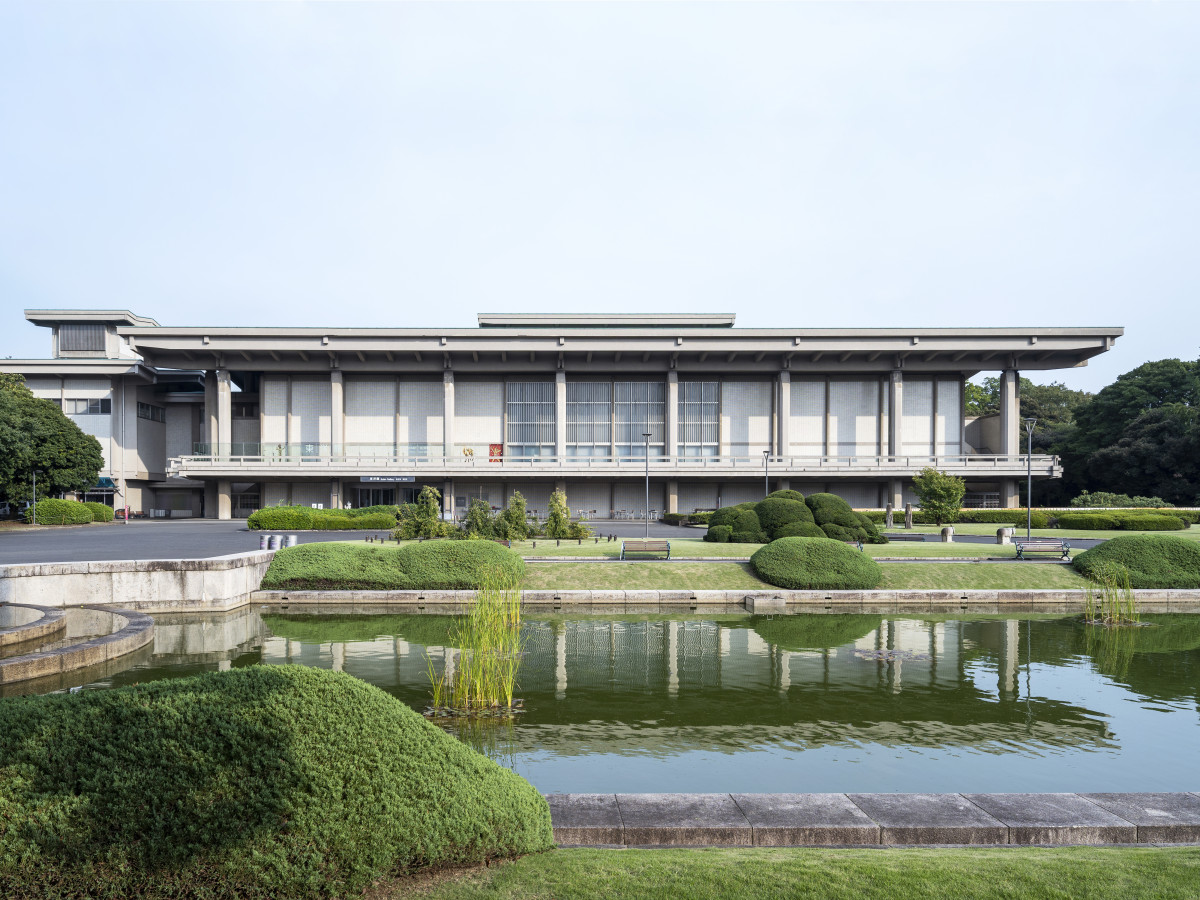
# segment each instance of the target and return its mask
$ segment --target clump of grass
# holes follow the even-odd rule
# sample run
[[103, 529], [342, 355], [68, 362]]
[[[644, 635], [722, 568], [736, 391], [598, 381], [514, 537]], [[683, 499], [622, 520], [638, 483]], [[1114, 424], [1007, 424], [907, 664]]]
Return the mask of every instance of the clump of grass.
[[1114, 627], [1139, 624], [1139, 617], [1128, 568], [1119, 563], [1106, 562], [1094, 567], [1090, 574], [1092, 582], [1085, 587], [1085, 622], [1093, 626]]
[[492, 569], [483, 574], [474, 602], [454, 630], [454, 644], [461, 649], [452, 673], [445, 668], [439, 673], [431, 660], [427, 657], [432, 697], [432, 715], [514, 714], [521, 703], [514, 697], [523, 645], [521, 629], [521, 598], [517, 580], [506, 570]]

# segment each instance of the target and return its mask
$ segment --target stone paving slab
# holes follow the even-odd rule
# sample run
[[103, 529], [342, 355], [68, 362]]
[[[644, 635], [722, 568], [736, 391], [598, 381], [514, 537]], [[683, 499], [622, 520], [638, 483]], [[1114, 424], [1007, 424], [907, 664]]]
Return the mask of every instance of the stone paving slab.
[[848, 794], [849, 798], [881, 827], [880, 842], [885, 845], [938, 845], [942, 844], [987, 845], [1008, 843], [1008, 829], [1005, 825], [959, 794], [897, 793], [893, 794]]
[[622, 819], [615, 794], [560, 794], [548, 794], [547, 799], [551, 812], [555, 841], [561, 844], [577, 846], [619, 846], [624, 844], [624, 832]]
[[752, 827], [755, 846], [781, 847], [796, 846], [832, 846], [875, 845], [880, 843], [880, 827], [848, 799], [845, 794], [732, 794], [733, 799]]
[[626, 846], [753, 846], [753, 830], [745, 816], [729, 794], [648, 793], [644, 794], [617, 794], [616, 798], [624, 826], [624, 837]]
[[1137, 826], [1137, 843], [1200, 843], [1200, 795], [1185, 793], [1088, 793], [1081, 796]]
[[1137, 842], [1136, 825], [1076, 794], [1066, 793], [1007, 793], [1003, 794], [965, 794], [967, 799], [1007, 826], [1009, 830], [1009, 843], [1019, 845], [1133, 844]]

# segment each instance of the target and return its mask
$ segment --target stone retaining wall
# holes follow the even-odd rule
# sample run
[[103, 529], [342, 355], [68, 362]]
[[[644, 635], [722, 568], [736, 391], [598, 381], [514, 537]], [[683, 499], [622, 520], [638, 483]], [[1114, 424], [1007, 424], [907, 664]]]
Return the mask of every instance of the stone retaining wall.
[[0, 606], [0, 648], [4, 648], [36, 641], [45, 641], [65, 631], [66, 625], [63, 612], [59, 610], [33, 606], [11, 605]]
[[102, 664], [138, 650], [151, 642], [154, 635], [154, 623], [150, 616], [130, 610], [86, 606], [85, 609], [101, 618], [108, 617], [107, 626], [112, 629], [110, 634], [60, 648], [0, 660], [0, 686], [57, 675]]
[[143, 560], [61, 563], [19, 564], [0, 566], [0, 602], [50, 607], [71, 607], [91, 605], [112, 605], [145, 611], [224, 611], [242, 606], [259, 586], [275, 551], [254, 551], [209, 559]]

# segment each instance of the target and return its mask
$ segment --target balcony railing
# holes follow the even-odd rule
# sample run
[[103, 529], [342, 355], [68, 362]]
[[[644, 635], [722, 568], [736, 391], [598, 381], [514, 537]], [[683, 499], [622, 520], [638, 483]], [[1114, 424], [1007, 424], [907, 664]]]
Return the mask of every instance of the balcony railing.
[[[288, 472], [302, 474], [325, 470], [367, 474], [457, 473], [481, 476], [520, 473], [639, 474], [648, 465], [645, 455], [551, 455], [503, 456], [483, 445], [483, 454], [473, 445], [454, 445], [457, 452], [444, 456], [441, 445], [340, 445], [302, 444], [262, 444], [198, 445], [196, 454], [170, 460], [172, 473], [202, 474], [219, 470]], [[1028, 464], [1039, 477], [1061, 474], [1059, 459], [1055, 456], [995, 455], [902, 455], [770, 456], [765, 466], [771, 475], [807, 473], [895, 474], [910, 474], [928, 466], [943, 470], [980, 476], [992, 474], [1010, 477], [1025, 473]], [[682, 456], [650, 455], [649, 469], [660, 474], [718, 472], [749, 476], [764, 473], [763, 453], [748, 454], [744, 452], [732, 455]]]

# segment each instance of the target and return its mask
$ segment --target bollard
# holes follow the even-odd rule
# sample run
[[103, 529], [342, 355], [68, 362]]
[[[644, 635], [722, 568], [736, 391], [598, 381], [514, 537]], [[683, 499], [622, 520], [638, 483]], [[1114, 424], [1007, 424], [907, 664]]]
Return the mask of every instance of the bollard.
[[268, 548], [268, 535], [260, 535], [260, 550], [264, 550]]
[[286, 541], [283, 546], [290, 547], [295, 547], [297, 544], [297, 535], [293, 534], [286, 536]]
[[270, 535], [268, 539], [268, 549], [273, 550], [278, 550], [280, 547], [280, 535]]
[[1015, 529], [1012, 527], [1002, 527], [996, 530], [996, 543], [1002, 545], [1007, 545], [1011, 543]]
[[954, 539], [954, 530], [952, 526], [946, 526], [941, 529], [941, 541], [945, 543], [952, 543]]

